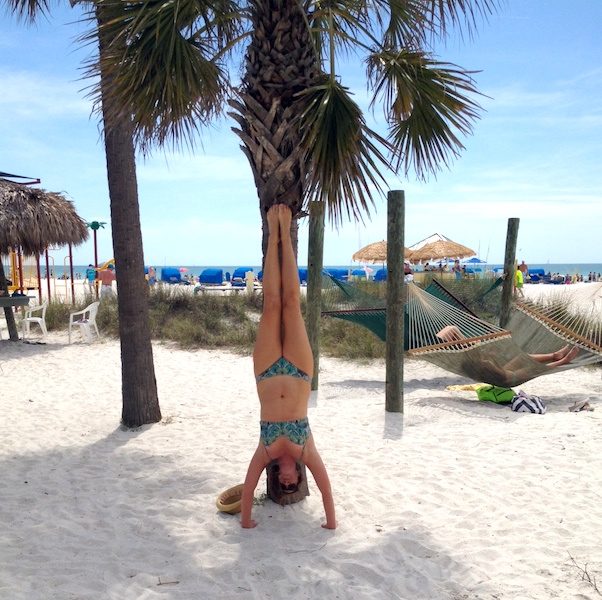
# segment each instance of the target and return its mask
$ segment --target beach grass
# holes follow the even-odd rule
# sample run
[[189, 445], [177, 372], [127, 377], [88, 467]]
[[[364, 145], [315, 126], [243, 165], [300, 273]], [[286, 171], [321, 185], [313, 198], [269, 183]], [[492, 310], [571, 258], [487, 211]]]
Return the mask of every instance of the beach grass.
[[[261, 294], [193, 294], [188, 290], [170, 286], [158, 286], [150, 292], [149, 303], [151, 335], [153, 339], [174, 343], [181, 349], [212, 348], [227, 348], [243, 354], [251, 354], [261, 313], [262, 298]], [[386, 344], [364, 327], [350, 322], [332, 318], [321, 318], [320, 323], [320, 347], [322, 355], [351, 360], [367, 360], [386, 358]], [[450, 286], [452, 292], [479, 316], [494, 323], [498, 320], [500, 297], [499, 288], [483, 298], [483, 294], [491, 283], [477, 281], [463, 281], [461, 285]], [[50, 331], [66, 330], [70, 312], [82, 309], [95, 300], [94, 295], [87, 295], [74, 305], [60, 301], [51, 301], [46, 316], [47, 326]], [[103, 336], [118, 337], [119, 333], [117, 301], [116, 298], [101, 301], [97, 322]], [[385, 296], [386, 286], [369, 282], [359, 284], [366, 293]], [[302, 309], [305, 313], [305, 297], [302, 296]]]

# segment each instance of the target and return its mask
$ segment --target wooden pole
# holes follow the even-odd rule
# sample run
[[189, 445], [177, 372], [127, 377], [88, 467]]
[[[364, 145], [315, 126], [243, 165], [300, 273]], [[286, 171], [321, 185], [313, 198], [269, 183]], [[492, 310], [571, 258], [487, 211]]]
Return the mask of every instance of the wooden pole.
[[[4, 307], [5, 317], [9, 334], [9, 339], [12, 341], [19, 341], [19, 335], [12, 306]], [[8, 282], [5, 276], [3, 264], [0, 257], [0, 289], [5, 297], [9, 295]]]
[[70, 242], [68, 245], [69, 258], [70, 276], [72, 299], [72, 305], [76, 305], [75, 292], [74, 275], [73, 262], [72, 245]]
[[508, 222], [504, 263], [504, 273], [505, 279], [503, 283], [499, 325], [504, 329], [509, 321], [512, 302], [516, 264], [516, 250], [520, 218], [509, 218]]
[[404, 327], [403, 318], [404, 314], [403, 275], [405, 200], [403, 191], [389, 191], [387, 199], [388, 209], [387, 238], [387, 266], [386, 329], [386, 412], [403, 412], [403, 377]]
[[323, 261], [324, 231], [324, 202], [318, 201], [310, 202], [309, 217], [308, 264], [308, 278], [306, 323], [310, 345], [312, 349], [314, 364], [314, 371], [311, 386], [312, 390], [318, 390], [319, 372], [319, 360], [320, 356], [319, 343]]

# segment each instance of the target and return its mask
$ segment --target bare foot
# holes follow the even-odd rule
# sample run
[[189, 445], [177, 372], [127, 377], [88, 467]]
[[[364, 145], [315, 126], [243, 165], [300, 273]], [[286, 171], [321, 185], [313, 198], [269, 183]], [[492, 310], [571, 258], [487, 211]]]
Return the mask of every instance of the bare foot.
[[571, 362], [579, 353], [579, 349], [577, 346], [573, 346], [564, 356], [559, 362], [559, 364], [567, 364]]
[[[555, 367], [567, 364], [571, 362], [579, 353], [579, 349], [577, 346], [573, 346], [560, 359], [553, 362], [554, 363], [549, 363], [549, 366]], [[563, 349], [557, 352], [563, 352], [564, 348]]]
[[280, 229], [282, 233], [286, 232], [290, 232], [291, 225], [292, 219], [292, 213], [291, 208], [285, 205], [281, 204], [276, 206], [279, 208], [278, 215], [280, 225]]
[[553, 361], [557, 361], [563, 358], [571, 350], [571, 346], [567, 344], [564, 347], [557, 351], [553, 353]]
[[280, 238], [279, 209], [279, 205], [274, 205], [269, 208], [267, 214], [267, 218], [269, 233], [270, 237], [274, 239], [277, 243]]

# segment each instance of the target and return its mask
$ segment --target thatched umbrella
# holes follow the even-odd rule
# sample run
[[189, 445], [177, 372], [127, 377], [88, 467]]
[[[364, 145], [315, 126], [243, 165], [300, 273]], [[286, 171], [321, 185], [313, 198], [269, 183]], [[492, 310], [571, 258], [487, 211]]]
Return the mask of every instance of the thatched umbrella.
[[[387, 258], [387, 242], [384, 240], [370, 244], [362, 248], [352, 255], [352, 260], [357, 261], [375, 263], [379, 262], [382, 263], [386, 262]], [[406, 248], [404, 248], [404, 257], [408, 259], [412, 258], [412, 252]]]
[[[21, 248], [24, 254], [38, 256], [50, 245], [80, 244], [88, 238], [88, 231], [85, 221], [78, 216], [72, 203], [61, 194], [28, 187], [0, 178], [0, 255], [7, 254], [9, 248]], [[9, 307], [5, 311], [11, 339], [18, 339], [14, 317]], [[8, 289], [1, 261], [0, 262], [0, 288], [7, 293]]]
[[425, 260], [435, 260], [447, 258], [463, 258], [476, 255], [475, 251], [463, 245], [451, 240], [440, 240], [429, 243], [418, 249], [413, 251], [411, 259], [414, 263]]

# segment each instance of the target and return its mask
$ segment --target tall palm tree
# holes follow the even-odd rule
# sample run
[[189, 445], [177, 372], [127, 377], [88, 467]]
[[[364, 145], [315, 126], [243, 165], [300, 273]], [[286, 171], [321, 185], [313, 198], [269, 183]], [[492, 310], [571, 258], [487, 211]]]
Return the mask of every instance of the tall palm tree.
[[[254, 175], [262, 218], [271, 203], [285, 202], [298, 214], [312, 201], [324, 201], [331, 220], [339, 224], [344, 217], [359, 219], [368, 211], [388, 169], [413, 171], [422, 178], [448, 164], [463, 148], [460, 136], [471, 132], [472, 123], [478, 116], [477, 91], [470, 72], [454, 65], [438, 62], [428, 50], [434, 40], [445, 37], [452, 27], [471, 34], [479, 20], [494, 11], [498, 0], [173, 0], [118, 0], [128, 6], [123, 17], [110, 23], [110, 36], [126, 40], [125, 51], [107, 56], [115, 81], [110, 93], [133, 110], [136, 138], [146, 144], [189, 141], [210, 114], [197, 108], [209, 90], [217, 114], [224, 99], [229, 100], [242, 144]], [[389, 134], [383, 137], [368, 127], [361, 110], [340, 80], [336, 60], [342, 52], [357, 52], [364, 58], [373, 107], [381, 106]], [[227, 57], [238, 59], [244, 55], [242, 83], [232, 88], [229, 77], [240, 70]], [[203, 86], [195, 85], [191, 75], [203, 72]], [[229, 54], [237, 42], [247, 43], [238, 54]], [[105, 4], [116, 0], [96, 0]]]
[[[107, 92], [111, 85], [111, 74], [102, 72], [100, 77], [101, 98], [113, 236], [113, 245], [119, 294], [118, 304], [122, 370], [122, 421], [128, 428], [159, 421], [161, 417], [154, 368], [149, 322], [148, 291], [144, 276], [144, 262], [137, 187], [132, 117], [125, 112], [116, 117], [113, 111], [109, 110], [111, 98]], [[33, 21], [37, 15], [46, 11], [48, 7], [47, 0], [5, 0], [17, 15]], [[99, 37], [98, 42], [101, 55], [113, 41], [106, 39], [101, 25], [115, 17], [114, 8], [97, 3], [94, 8], [98, 26]]]

